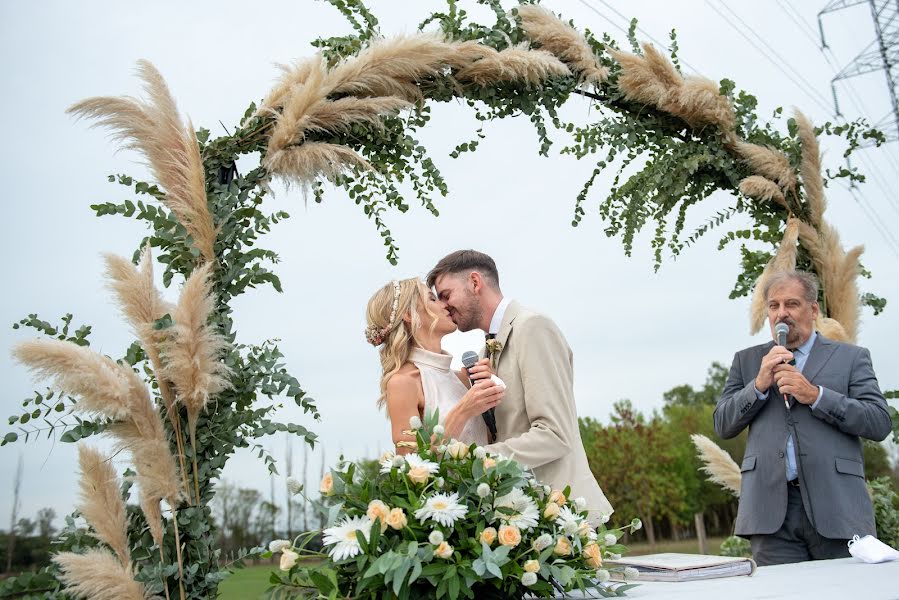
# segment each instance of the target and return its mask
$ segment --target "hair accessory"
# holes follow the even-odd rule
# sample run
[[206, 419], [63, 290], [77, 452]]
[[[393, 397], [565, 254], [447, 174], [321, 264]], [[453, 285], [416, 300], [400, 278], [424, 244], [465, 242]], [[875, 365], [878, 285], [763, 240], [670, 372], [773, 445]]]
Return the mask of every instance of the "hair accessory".
[[393, 302], [389, 322], [385, 327], [380, 328], [370, 325], [366, 328], [365, 332], [366, 340], [374, 346], [380, 346], [385, 340], [390, 331], [394, 328], [396, 320], [400, 291], [400, 284], [398, 280], [393, 280]]

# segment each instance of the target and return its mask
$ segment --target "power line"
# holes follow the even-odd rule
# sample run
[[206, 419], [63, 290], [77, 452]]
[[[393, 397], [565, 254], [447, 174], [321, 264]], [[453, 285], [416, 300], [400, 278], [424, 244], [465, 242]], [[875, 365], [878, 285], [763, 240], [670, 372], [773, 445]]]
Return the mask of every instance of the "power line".
[[888, 228], [885, 227], [881, 224], [879, 219], [872, 215], [856, 188], [841, 184], [841, 187], [848, 191], [856, 201], [865, 216], [874, 227], [878, 231], [892, 253], [899, 259], [899, 243]]

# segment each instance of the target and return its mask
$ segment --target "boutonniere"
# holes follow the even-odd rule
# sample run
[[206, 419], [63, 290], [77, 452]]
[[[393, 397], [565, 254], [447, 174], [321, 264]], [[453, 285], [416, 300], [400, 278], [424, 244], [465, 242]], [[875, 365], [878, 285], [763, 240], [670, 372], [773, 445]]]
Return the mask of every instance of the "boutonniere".
[[487, 355], [490, 359], [491, 364], [491, 368], [496, 369], [496, 362], [499, 354], [502, 350], [503, 346], [501, 342], [494, 338], [486, 341], [486, 351]]

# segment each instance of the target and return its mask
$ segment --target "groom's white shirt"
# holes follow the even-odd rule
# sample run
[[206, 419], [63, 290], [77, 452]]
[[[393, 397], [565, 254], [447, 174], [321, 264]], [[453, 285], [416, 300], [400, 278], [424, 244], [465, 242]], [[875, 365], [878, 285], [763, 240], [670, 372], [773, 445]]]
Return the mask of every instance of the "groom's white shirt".
[[490, 323], [489, 330], [485, 333], [497, 335], [498, 334], [505, 314], [506, 309], [511, 301], [511, 299], [507, 297], [503, 297], [496, 308]]

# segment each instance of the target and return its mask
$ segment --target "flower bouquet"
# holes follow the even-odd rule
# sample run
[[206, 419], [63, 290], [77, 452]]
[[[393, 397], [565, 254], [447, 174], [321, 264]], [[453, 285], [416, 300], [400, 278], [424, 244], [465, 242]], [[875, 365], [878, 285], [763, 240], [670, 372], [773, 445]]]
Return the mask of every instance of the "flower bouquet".
[[271, 552], [281, 552], [281, 571], [271, 574], [270, 598], [307, 594], [312, 597], [473, 599], [547, 597], [577, 589], [589, 595], [620, 596], [632, 585], [610, 581], [612, 570], [620, 570], [627, 581], [637, 576], [632, 569], [603, 568], [604, 558], [619, 558], [626, 548], [618, 543], [625, 529], [635, 530], [642, 526], [637, 518], [623, 528], [606, 529], [607, 515], [595, 526], [588, 521], [584, 499], [569, 499], [570, 489], [554, 490], [538, 481], [516, 461], [489, 453], [482, 447], [442, 438], [443, 430], [435, 413], [422, 422], [415, 416], [410, 424], [417, 436], [417, 450], [402, 457], [389, 453], [382, 458], [380, 473], [375, 480], [362, 480], [352, 463], [327, 473], [320, 487], [329, 510], [329, 526], [323, 530], [324, 562], [310, 569], [296, 564], [300, 555], [316, 555], [304, 550], [302, 541], [275, 540], [270, 546]]

